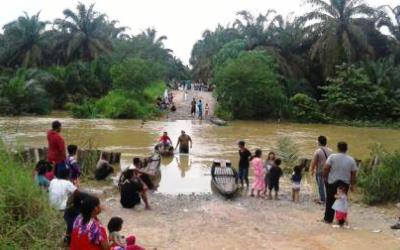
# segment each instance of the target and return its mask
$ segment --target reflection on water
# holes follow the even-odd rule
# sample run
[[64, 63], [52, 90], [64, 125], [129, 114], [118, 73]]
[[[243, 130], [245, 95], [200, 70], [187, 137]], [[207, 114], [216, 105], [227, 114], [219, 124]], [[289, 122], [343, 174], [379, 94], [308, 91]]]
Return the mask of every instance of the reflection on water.
[[[336, 143], [340, 140], [348, 141], [350, 148], [350, 154], [361, 159], [367, 158], [369, 153], [368, 146], [378, 141], [391, 150], [400, 148], [400, 131], [391, 129], [361, 128], [328, 125], [255, 122], [232, 122], [228, 127], [219, 127], [211, 125], [204, 121], [154, 121], [143, 123], [139, 120], [109, 120], [105, 119], [83, 120], [61, 117], [60, 120], [63, 124], [63, 134], [68, 144], [76, 144], [81, 147], [94, 147], [106, 150], [122, 151], [121, 168], [131, 165], [131, 159], [136, 156], [141, 157], [148, 157], [163, 131], [167, 131], [175, 144], [182, 129], [193, 138], [193, 148], [189, 155], [176, 155], [172, 158], [164, 158], [161, 164], [162, 176], [159, 191], [165, 193], [187, 193], [210, 192], [210, 176], [208, 167], [214, 158], [232, 160], [234, 167], [238, 161], [237, 150], [237, 141], [242, 139], [248, 142], [248, 148], [252, 151], [260, 147], [264, 152], [275, 149], [278, 138], [282, 136], [287, 136], [293, 139], [298, 145], [302, 156], [310, 158], [312, 153], [316, 146], [316, 138], [320, 135], [327, 135], [329, 142], [329, 146], [334, 149]], [[9, 146], [14, 146], [18, 144], [37, 147], [46, 145], [46, 132], [55, 118], [23, 117], [25, 118], [0, 118], [0, 130], [1, 136]]]

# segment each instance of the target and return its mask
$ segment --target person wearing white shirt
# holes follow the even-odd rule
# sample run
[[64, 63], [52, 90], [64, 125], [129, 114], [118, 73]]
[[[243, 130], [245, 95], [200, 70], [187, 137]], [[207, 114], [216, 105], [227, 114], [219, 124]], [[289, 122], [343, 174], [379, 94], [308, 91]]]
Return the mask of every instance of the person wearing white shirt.
[[69, 173], [67, 169], [60, 171], [60, 173], [59, 178], [55, 178], [50, 182], [49, 189], [49, 200], [51, 205], [56, 209], [61, 211], [65, 210], [67, 203], [68, 197], [72, 194], [77, 190], [77, 187], [72, 184], [73, 183], [68, 180], [68, 175]]

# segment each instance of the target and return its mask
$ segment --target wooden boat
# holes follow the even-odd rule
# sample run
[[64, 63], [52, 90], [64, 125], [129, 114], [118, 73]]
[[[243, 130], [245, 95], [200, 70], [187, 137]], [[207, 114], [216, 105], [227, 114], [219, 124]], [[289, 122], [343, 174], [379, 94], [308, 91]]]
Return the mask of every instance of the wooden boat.
[[226, 126], [227, 124], [227, 122], [223, 120], [216, 117], [211, 117], [210, 120], [210, 122], [216, 125], [221, 126]]
[[163, 157], [173, 157], [174, 155], [174, 148], [171, 146], [167, 148], [162, 147], [160, 146], [158, 150], [158, 153]]
[[238, 190], [237, 174], [236, 170], [231, 167], [231, 166], [227, 164], [227, 166], [223, 167], [221, 166], [220, 162], [217, 162], [215, 160], [211, 168], [211, 174], [212, 178], [211, 181], [211, 185], [222, 195], [227, 198], [233, 198], [237, 192]]

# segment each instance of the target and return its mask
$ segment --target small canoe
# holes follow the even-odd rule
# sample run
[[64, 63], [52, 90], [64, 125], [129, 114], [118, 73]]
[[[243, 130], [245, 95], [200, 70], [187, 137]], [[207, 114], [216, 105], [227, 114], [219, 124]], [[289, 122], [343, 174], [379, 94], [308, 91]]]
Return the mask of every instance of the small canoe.
[[237, 172], [231, 167], [223, 167], [219, 164], [213, 164], [212, 168], [211, 169], [211, 174], [212, 178], [211, 183], [220, 194], [227, 198], [233, 198], [237, 192], [238, 190], [237, 176]]
[[216, 125], [221, 126], [226, 126], [227, 124], [227, 122], [219, 118], [215, 117], [211, 117], [210, 120], [210, 122]]
[[161, 147], [159, 148], [158, 153], [161, 155], [159, 156], [166, 157], [173, 157], [174, 155], [174, 148], [171, 146], [167, 148]]

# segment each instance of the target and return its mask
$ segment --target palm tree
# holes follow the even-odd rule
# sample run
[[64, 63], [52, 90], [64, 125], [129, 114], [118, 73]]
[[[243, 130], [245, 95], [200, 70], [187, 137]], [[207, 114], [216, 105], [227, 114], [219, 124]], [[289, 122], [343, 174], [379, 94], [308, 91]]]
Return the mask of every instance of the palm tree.
[[381, 6], [378, 10], [378, 17], [377, 26], [378, 28], [387, 27], [390, 33], [397, 41], [398, 42], [400, 42], [400, 5], [393, 8], [388, 5], [384, 5], [386, 6]]
[[374, 10], [359, 0], [306, 0], [306, 3], [311, 4], [314, 10], [308, 13], [301, 18], [310, 23], [307, 28], [308, 33], [315, 36], [315, 41], [311, 49], [311, 59], [315, 59], [318, 54], [318, 60], [324, 67], [325, 74], [331, 74], [335, 66], [343, 62], [351, 63], [362, 58], [373, 56], [373, 50], [369, 43], [360, 23], [360, 19], [366, 19], [374, 14]]
[[63, 33], [67, 35], [65, 37], [66, 41], [60, 41], [67, 43], [67, 51], [66, 53], [69, 58], [74, 57], [79, 57], [85, 61], [89, 61], [97, 57], [101, 54], [112, 50], [112, 45], [109, 30], [109, 26], [106, 21], [106, 15], [94, 11], [94, 4], [91, 4], [88, 9], [84, 4], [79, 3], [77, 7], [77, 12], [75, 13], [69, 9], [64, 10], [63, 13], [65, 17], [64, 19], [56, 19], [53, 24]]
[[45, 45], [45, 29], [48, 23], [48, 22], [39, 20], [40, 12], [30, 17], [26, 12], [25, 15], [20, 17], [16, 20], [3, 26], [4, 31], [4, 35], [2, 39], [3, 49], [2, 55], [0, 58], [1, 62], [0, 63], [7, 66], [16, 66], [20, 65], [25, 66], [36, 66], [41, 63], [43, 56], [43, 52]]

